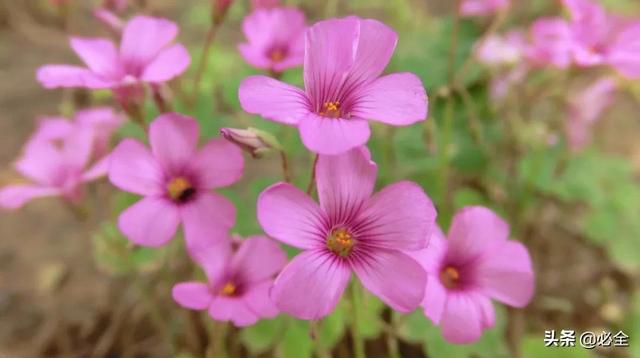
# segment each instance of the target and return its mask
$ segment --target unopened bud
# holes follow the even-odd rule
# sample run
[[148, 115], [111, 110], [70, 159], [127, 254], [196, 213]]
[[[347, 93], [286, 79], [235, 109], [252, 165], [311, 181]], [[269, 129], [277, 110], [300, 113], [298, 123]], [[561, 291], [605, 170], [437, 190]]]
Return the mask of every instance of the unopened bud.
[[235, 144], [252, 155], [255, 158], [261, 158], [264, 154], [274, 150], [281, 150], [282, 147], [275, 137], [269, 133], [253, 128], [242, 129], [230, 128], [222, 128], [220, 131], [221, 135], [227, 140]]

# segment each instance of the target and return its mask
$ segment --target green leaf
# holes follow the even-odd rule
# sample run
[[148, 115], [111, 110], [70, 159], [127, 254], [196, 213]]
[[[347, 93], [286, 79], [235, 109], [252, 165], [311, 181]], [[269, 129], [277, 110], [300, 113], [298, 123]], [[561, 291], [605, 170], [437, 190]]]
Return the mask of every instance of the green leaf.
[[282, 335], [285, 328], [285, 317], [280, 316], [271, 320], [260, 320], [255, 325], [245, 328], [240, 331], [240, 339], [245, 347], [254, 355], [261, 354], [266, 352], [275, 346], [277, 340]]
[[344, 334], [346, 328], [345, 313], [342, 305], [338, 305], [333, 313], [319, 322], [318, 339], [318, 344], [324, 348], [331, 349], [338, 343]]
[[309, 323], [305, 321], [301, 321], [292, 319], [289, 319], [284, 335], [278, 347], [278, 350], [282, 358], [303, 358], [312, 356], [313, 346], [309, 331]]
[[590, 357], [590, 351], [581, 347], [577, 343], [575, 347], [545, 347], [543, 336], [542, 334], [538, 334], [534, 335], [530, 335], [525, 337], [522, 342], [522, 346], [523, 358], [536, 358], [540, 357], [551, 358], [585, 358]]

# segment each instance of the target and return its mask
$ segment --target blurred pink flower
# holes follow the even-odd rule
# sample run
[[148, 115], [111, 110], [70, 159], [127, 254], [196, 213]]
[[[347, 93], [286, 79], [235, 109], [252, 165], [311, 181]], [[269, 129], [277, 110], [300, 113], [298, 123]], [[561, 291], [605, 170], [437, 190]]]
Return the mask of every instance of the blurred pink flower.
[[521, 61], [525, 51], [526, 45], [525, 35], [520, 30], [511, 30], [503, 36], [495, 34], [488, 37], [483, 42], [478, 44], [475, 49], [475, 54], [479, 61], [490, 66], [507, 65], [511, 65], [516, 64]]
[[28, 143], [44, 141], [59, 142], [74, 132], [78, 130], [78, 126], [87, 128], [91, 131], [93, 138], [92, 157], [97, 158], [101, 157], [107, 154], [109, 150], [109, 142], [115, 130], [121, 126], [126, 120], [124, 116], [115, 112], [114, 110], [108, 107], [98, 107], [94, 108], [78, 111], [72, 121], [62, 117], [46, 117], [40, 120], [39, 128], [30, 139]]
[[302, 65], [304, 57], [304, 45], [305, 17], [303, 12], [295, 8], [274, 8], [272, 9], [258, 9], [243, 19], [243, 31], [248, 42], [239, 45], [238, 49], [246, 61], [257, 68], [268, 69], [278, 73], [286, 69]]
[[174, 235], [181, 221], [184, 226], [184, 232], [188, 247], [200, 247], [226, 238], [227, 232], [235, 221], [236, 211], [232, 203], [222, 195], [209, 191], [238, 181], [242, 174], [244, 162], [241, 150], [221, 138], [211, 140], [202, 149], [197, 150], [199, 134], [198, 124], [194, 119], [175, 113], [168, 113], [160, 116], [150, 124], [149, 135], [151, 152], [141, 143], [132, 139], [123, 140], [112, 152], [109, 170], [109, 179], [114, 185], [123, 190], [144, 196], [141, 200], [120, 214], [118, 225], [121, 231], [133, 242], [140, 245], [154, 247], [167, 243]]
[[94, 148], [99, 138], [94, 127], [81, 124], [77, 119], [73, 122], [64, 119], [57, 118], [42, 120], [38, 129], [25, 146], [23, 154], [15, 164], [16, 170], [31, 182], [27, 184], [9, 185], [0, 190], [0, 207], [8, 209], [16, 209], [33, 199], [41, 197], [59, 196], [73, 204], [78, 204], [82, 199], [83, 184], [98, 179], [106, 174], [108, 158], [104, 154], [91, 164]]
[[569, 67], [572, 61], [571, 55], [572, 41], [570, 28], [567, 22], [558, 18], [540, 18], [534, 22], [530, 31], [531, 42], [528, 48], [526, 49], [527, 59], [534, 64], [539, 66], [550, 65], [562, 69]]
[[531, 260], [525, 246], [518, 242], [508, 240], [509, 234], [508, 224], [488, 209], [476, 206], [464, 208], [454, 216], [447, 240], [441, 230], [437, 228], [432, 236], [428, 248], [411, 253], [424, 267], [428, 275], [425, 295], [422, 304], [425, 313], [434, 323], [442, 326], [442, 334], [447, 341], [458, 344], [474, 342], [480, 338], [482, 331], [492, 327], [495, 322], [495, 313], [490, 299], [497, 300], [511, 306], [524, 307], [531, 300], [534, 290], [534, 276]]
[[509, 6], [510, 2], [509, 0], [463, 0], [460, 6], [460, 11], [461, 15], [466, 16], [486, 16], [495, 13], [500, 10]]
[[175, 23], [165, 19], [142, 16], [136, 16], [127, 23], [124, 29], [119, 51], [111, 40], [104, 38], [88, 38], [72, 37], [70, 41], [71, 46], [78, 56], [84, 61], [88, 68], [71, 65], [45, 65], [38, 69], [37, 78], [45, 88], [67, 87], [108, 88], [116, 89], [125, 88], [139, 82], [161, 83], [170, 80], [185, 71], [190, 63], [190, 55], [182, 44], [170, 44], [178, 33], [178, 28]]
[[568, 142], [572, 150], [577, 151], [583, 149], [591, 140], [591, 128], [600, 117], [603, 111], [611, 105], [617, 85], [615, 80], [609, 77], [605, 77], [598, 80], [583, 90], [571, 97], [568, 112], [568, 117], [566, 123], [566, 130]]
[[115, 14], [111, 11], [105, 8], [97, 8], [92, 11], [93, 16], [115, 34], [120, 35], [122, 32], [125, 25], [123, 21]]
[[266, 8], [274, 8], [280, 6], [280, 0], [251, 0], [252, 5], [253, 9]]
[[571, 22], [570, 26], [573, 39], [572, 53], [577, 64], [581, 66], [589, 66], [605, 64], [611, 65], [627, 78], [640, 78], [640, 21], [629, 21], [615, 15], [607, 13], [599, 3], [588, 0], [562, 0], [571, 13]]
[[390, 60], [397, 42], [397, 35], [392, 29], [378, 21], [369, 19], [365, 20], [353, 17], [321, 21], [308, 29], [306, 33], [304, 73], [305, 91], [265, 76], [250, 76], [241, 83], [239, 91], [240, 103], [245, 111], [279, 122], [298, 127], [304, 145], [312, 151], [322, 154], [339, 154], [366, 143], [370, 135], [368, 119], [394, 125], [409, 125], [426, 119], [427, 113], [427, 95], [420, 79], [412, 73], [396, 73], [379, 77]]
[[514, 85], [521, 83], [529, 72], [530, 68], [529, 64], [525, 62], [521, 62], [516, 66], [497, 76], [492, 78], [490, 85], [490, 95], [492, 100], [499, 101], [503, 99], [507, 96]]
[[231, 321], [237, 326], [247, 326], [255, 324], [259, 319], [275, 317], [279, 312], [269, 297], [269, 292], [273, 283], [273, 278], [287, 262], [287, 258], [283, 250], [274, 242], [263, 236], [252, 236], [243, 241], [235, 254], [231, 253], [229, 242], [192, 252], [193, 259], [204, 269], [208, 283], [196, 282], [185, 282], [176, 284], [173, 288], [172, 293], [174, 300], [184, 307], [195, 310], [206, 310], [213, 319], [221, 321]]
[[320, 156], [317, 165], [317, 188], [320, 206], [306, 194], [289, 183], [278, 183], [266, 189], [258, 198], [257, 213], [259, 222], [268, 235], [287, 244], [304, 250], [287, 265], [276, 279], [271, 296], [280, 310], [302, 319], [318, 319], [329, 314], [336, 307], [353, 271], [367, 289], [393, 308], [402, 312], [409, 312], [418, 306], [424, 295], [425, 273], [418, 263], [400, 250], [415, 250], [424, 248], [435, 225], [436, 211], [430, 199], [418, 185], [405, 181], [390, 185], [373, 195], [377, 169], [365, 147], [360, 147], [337, 156]]

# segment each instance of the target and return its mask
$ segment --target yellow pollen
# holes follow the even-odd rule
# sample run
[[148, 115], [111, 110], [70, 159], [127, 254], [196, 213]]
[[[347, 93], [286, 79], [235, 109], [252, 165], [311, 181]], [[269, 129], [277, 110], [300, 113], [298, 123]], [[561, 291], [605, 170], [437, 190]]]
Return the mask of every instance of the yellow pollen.
[[345, 229], [341, 228], [339, 229], [334, 229], [331, 233], [327, 239], [327, 248], [336, 254], [342, 257], [346, 257], [350, 254], [353, 249], [354, 241], [352, 235]]
[[451, 266], [447, 266], [444, 270], [442, 270], [440, 274], [440, 278], [442, 283], [445, 287], [450, 289], [455, 288], [459, 285], [460, 278], [460, 274], [457, 268]]
[[327, 117], [334, 118], [340, 118], [341, 114], [340, 109], [340, 104], [339, 100], [334, 102], [326, 102], [324, 103], [321, 111], [320, 110], [320, 115]]
[[281, 62], [285, 57], [284, 51], [277, 49], [274, 50], [270, 51], [268, 57], [274, 62]]
[[220, 291], [220, 294], [224, 296], [232, 296], [236, 293], [237, 287], [231, 282], [227, 282]]
[[167, 185], [167, 191], [171, 199], [178, 201], [183, 201], [189, 199], [191, 195], [196, 191], [191, 184], [186, 178], [182, 177], [176, 177], [170, 181]]

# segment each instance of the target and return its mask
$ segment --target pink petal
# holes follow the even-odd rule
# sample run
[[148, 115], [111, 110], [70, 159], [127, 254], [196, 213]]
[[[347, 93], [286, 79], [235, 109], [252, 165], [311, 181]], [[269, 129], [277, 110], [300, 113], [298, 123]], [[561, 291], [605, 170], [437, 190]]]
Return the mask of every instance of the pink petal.
[[625, 77], [629, 79], [636, 79], [640, 77], [640, 22], [634, 22], [619, 33], [608, 57], [608, 62], [620, 72]]
[[511, 241], [507, 241], [496, 247], [494, 247], [491, 253], [483, 257], [479, 264], [477, 271], [478, 282], [484, 292], [491, 297], [506, 304], [517, 307], [523, 307], [527, 305], [532, 298], [534, 293], [535, 279], [532, 267], [531, 259], [525, 246], [518, 242]]
[[572, 40], [569, 25], [566, 21], [556, 18], [540, 18], [534, 22], [531, 28], [531, 33], [532, 43], [527, 50], [527, 55], [530, 60], [539, 65], [551, 65], [561, 69], [568, 67], [571, 62], [571, 54]]
[[426, 316], [436, 325], [440, 323], [445, 308], [447, 297], [447, 293], [445, 287], [440, 283], [439, 273], [434, 275], [431, 274], [427, 276], [427, 280], [425, 292], [422, 304]]
[[352, 268], [364, 286], [383, 301], [394, 309], [406, 313], [416, 309], [424, 299], [427, 276], [423, 268], [411, 257], [399, 251], [379, 249], [372, 249], [365, 255], [353, 255]]
[[84, 168], [91, 157], [94, 141], [94, 130], [80, 126], [78, 126], [65, 138], [65, 142], [62, 149], [62, 154], [65, 164], [77, 168]]
[[53, 141], [63, 139], [73, 131], [74, 127], [73, 122], [63, 117], [47, 117], [40, 120], [39, 119], [37, 131], [29, 138], [29, 142], [44, 141]]
[[277, 183], [266, 189], [260, 194], [257, 204], [257, 212], [258, 220], [264, 231], [270, 236], [289, 245], [303, 249], [307, 249], [323, 245], [325, 241], [325, 232], [323, 228], [324, 216], [317, 204], [307, 195], [299, 189], [289, 183]]
[[308, 115], [310, 111], [311, 106], [304, 92], [298, 88], [265, 76], [249, 76], [242, 81], [239, 90], [239, 98], [242, 108], [247, 112], [253, 114], [258, 114], [268, 119], [290, 125], [295, 125]]
[[271, 59], [266, 56], [265, 49], [249, 44], [238, 44], [238, 50], [247, 63], [257, 68], [266, 69], [271, 69], [272, 63]]
[[203, 310], [209, 307], [213, 299], [209, 288], [206, 284], [198, 282], [182, 282], [184, 283], [179, 283], [173, 286], [172, 291], [172, 296], [175, 301], [183, 307], [195, 310]]
[[337, 19], [331, 19], [318, 22], [306, 31], [304, 70], [304, 81], [307, 94], [316, 101], [323, 100], [332, 93], [337, 93], [341, 84], [343, 84], [354, 62], [358, 45], [358, 39], [360, 28], [360, 20], [356, 17], [352, 16], [347, 18]]
[[219, 242], [202, 246], [193, 246], [187, 247], [190, 256], [203, 270], [207, 276], [208, 282], [218, 282], [224, 278], [223, 276], [226, 274], [232, 253], [231, 240], [222, 240]]
[[362, 88], [351, 114], [356, 118], [371, 119], [394, 125], [409, 125], [426, 119], [427, 115], [428, 99], [423, 85], [421, 81], [416, 75], [409, 73], [397, 73], [378, 78], [372, 83]]
[[194, 200], [182, 206], [180, 211], [184, 226], [184, 235], [188, 247], [204, 247], [217, 244], [226, 239], [230, 228], [235, 224], [236, 216], [236, 210], [233, 204], [226, 198], [220, 194], [205, 192], [199, 194]]
[[365, 147], [353, 149], [340, 155], [332, 156], [321, 155], [318, 160], [316, 171], [316, 180], [320, 204], [326, 213], [333, 218], [333, 222], [343, 222], [355, 211], [360, 208], [363, 202], [370, 197], [374, 189], [377, 172], [377, 166], [370, 158], [369, 151]]
[[489, 252], [495, 245], [503, 243], [509, 238], [509, 228], [508, 224], [489, 209], [481, 206], [469, 206], [460, 210], [454, 215], [449, 232], [449, 251], [455, 258], [461, 262], [466, 262]]
[[319, 154], [332, 155], [340, 154], [365, 144], [369, 138], [370, 134], [369, 124], [365, 120], [352, 118], [352, 119], [331, 118], [319, 116], [315, 114], [309, 114], [300, 122], [299, 127], [301, 138], [305, 146], [310, 150]]
[[398, 37], [396, 33], [388, 26], [379, 21], [371, 19], [359, 19], [359, 31], [355, 59], [350, 72], [348, 83], [372, 80], [378, 77], [382, 73], [389, 62], [397, 44]]
[[147, 197], [144, 198], [121, 213], [118, 220], [118, 226], [125, 236], [134, 243], [142, 246], [153, 247], [158, 247], [167, 243], [175, 235], [179, 221], [179, 214], [174, 204], [163, 198]]
[[213, 319], [221, 321], [232, 321], [235, 326], [241, 327], [253, 325], [257, 322], [258, 318], [256, 314], [252, 311], [242, 299], [234, 298], [230, 298], [222, 296], [218, 296], [213, 301], [209, 309], [209, 314]]
[[102, 76], [109, 77], [118, 76], [118, 55], [117, 50], [112, 41], [101, 38], [85, 38], [73, 37], [69, 40], [71, 46], [78, 56], [82, 59], [92, 72]]
[[426, 247], [429, 239], [435, 227], [436, 211], [430, 199], [417, 184], [405, 180], [388, 186], [369, 199], [365, 204], [364, 208], [357, 218], [357, 236], [368, 245], [395, 250], [418, 250]]
[[5, 187], [0, 190], [0, 207], [7, 209], [18, 209], [28, 202], [36, 198], [61, 195], [60, 190], [56, 188], [27, 185], [11, 185]]
[[176, 113], [168, 113], [158, 116], [151, 124], [149, 130], [149, 139], [152, 151], [154, 155], [165, 170], [179, 170], [192, 161], [195, 153], [199, 137], [199, 131], [198, 124], [193, 118]]
[[159, 165], [146, 147], [141, 143], [135, 140], [129, 139], [125, 139], [115, 148], [110, 156], [109, 171], [109, 179], [112, 184], [123, 190], [141, 195], [160, 195], [165, 190], [162, 187], [162, 181], [163, 175]]
[[123, 31], [120, 50], [121, 57], [128, 65], [142, 68], [149, 64], [159, 53], [165, 47], [175, 38], [178, 32], [178, 26], [173, 22], [165, 19], [146, 16], [136, 16], [127, 23]]
[[64, 158], [62, 154], [52, 143], [39, 141], [37, 142], [30, 142], [24, 154], [18, 160], [15, 164], [16, 169], [25, 176], [40, 184], [54, 185], [55, 177], [60, 168], [64, 162]]
[[187, 50], [183, 45], [176, 44], [161, 51], [155, 59], [145, 67], [141, 77], [142, 80], [155, 83], [168, 81], [176, 77], [186, 71], [190, 64], [191, 60], [190, 56]]
[[305, 251], [296, 256], [283, 270], [277, 278], [271, 291], [271, 296], [279, 309], [299, 319], [314, 320], [319, 319], [331, 313], [337, 304], [350, 278], [350, 270], [342, 260], [322, 249]]
[[110, 161], [110, 156], [105, 156], [99, 160], [86, 170], [82, 175], [82, 180], [86, 182], [92, 181], [100, 178], [107, 175], [109, 169]]
[[405, 252], [411, 256], [423, 266], [427, 272], [438, 276], [442, 268], [442, 264], [447, 252], [448, 242], [445, 235], [437, 224], [436, 224], [428, 241], [427, 247], [423, 249], [414, 251]]
[[448, 342], [456, 344], [464, 344], [471, 343], [478, 340], [482, 334], [482, 322], [483, 318], [478, 305], [473, 299], [474, 296], [463, 293], [452, 293], [448, 295], [445, 309], [443, 313], [441, 323], [443, 336]]
[[45, 88], [49, 89], [63, 87], [85, 87], [94, 89], [109, 88], [113, 87], [115, 84], [113, 81], [100, 78], [95, 74], [89, 70], [83, 67], [67, 65], [46, 65], [41, 67], [37, 71], [37, 79]]
[[217, 188], [227, 186], [236, 182], [241, 178], [244, 166], [244, 159], [240, 148], [221, 138], [217, 138], [210, 141], [201, 149], [198, 152], [192, 160], [195, 170], [198, 174], [198, 185], [203, 188], [208, 189]]
[[233, 271], [240, 275], [245, 282], [249, 283], [254, 283], [270, 279], [282, 269], [287, 262], [287, 256], [277, 243], [262, 236], [254, 236], [245, 240], [233, 257], [230, 264]]
[[478, 294], [476, 301], [476, 303], [481, 314], [482, 322], [482, 328], [485, 329], [492, 328], [495, 324], [496, 317], [495, 316], [495, 310], [492, 303], [490, 299], [484, 295]]
[[270, 293], [273, 283], [271, 280], [263, 282], [254, 285], [243, 295], [242, 299], [252, 312], [253, 312], [260, 318], [273, 318], [278, 315], [279, 311], [270, 297]]

